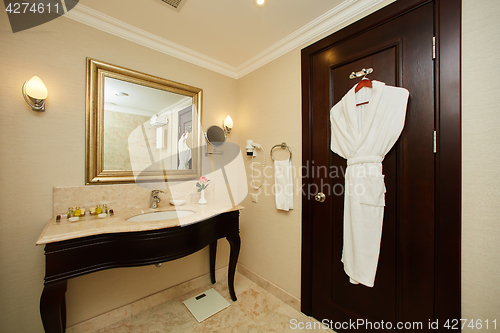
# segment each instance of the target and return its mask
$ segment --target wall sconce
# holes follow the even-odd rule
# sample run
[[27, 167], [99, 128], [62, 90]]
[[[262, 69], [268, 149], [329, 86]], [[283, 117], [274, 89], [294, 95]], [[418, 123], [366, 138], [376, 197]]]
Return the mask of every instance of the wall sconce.
[[228, 115], [223, 122], [223, 126], [222, 127], [226, 135], [230, 133], [233, 126], [233, 122], [232, 118]]
[[25, 81], [22, 88], [22, 93], [25, 100], [32, 108], [33, 111], [45, 111], [45, 100], [48, 96], [48, 92], [46, 87], [42, 81], [38, 76], [33, 76], [29, 81]]

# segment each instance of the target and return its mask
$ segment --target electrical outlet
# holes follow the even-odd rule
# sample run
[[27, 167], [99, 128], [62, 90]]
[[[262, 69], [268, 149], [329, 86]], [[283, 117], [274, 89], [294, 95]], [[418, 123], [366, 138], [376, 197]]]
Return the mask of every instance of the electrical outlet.
[[257, 203], [258, 201], [258, 195], [256, 194], [251, 194], [252, 200], [252, 202]]

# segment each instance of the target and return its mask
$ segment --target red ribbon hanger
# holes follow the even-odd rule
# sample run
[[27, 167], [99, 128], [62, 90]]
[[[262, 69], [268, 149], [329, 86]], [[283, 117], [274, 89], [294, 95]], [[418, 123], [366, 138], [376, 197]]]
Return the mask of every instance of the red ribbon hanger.
[[[374, 71], [373, 70], [372, 68], [364, 69], [364, 67], [361, 71], [357, 72], [352, 72], [349, 77], [351, 79], [357, 78], [363, 76], [362, 80], [356, 85], [355, 89], [355, 93], [356, 93], [361, 89], [365, 87], [370, 88], [372, 88], [372, 84], [371, 80], [367, 79], [366, 76]], [[369, 101], [357, 104], [355, 105], [357, 106], [367, 104], [369, 103]]]
[[355, 93], [356, 93], [361, 89], [365, 87], [370, 88], [372, 88], [372, 83], [369, 79], [365, 78], [363, 78], [357, 85], [355, 88]]

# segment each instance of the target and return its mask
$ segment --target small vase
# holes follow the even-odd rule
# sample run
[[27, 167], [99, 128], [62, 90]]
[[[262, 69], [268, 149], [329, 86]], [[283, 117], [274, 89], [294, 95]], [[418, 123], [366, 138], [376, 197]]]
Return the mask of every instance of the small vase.
[[207, 200], [205, 198], [205, 193], [203, 189], [201, 192], [201, 197], [199, 201], [198, 200], [198, 204], [202, 205], [207, 204]]

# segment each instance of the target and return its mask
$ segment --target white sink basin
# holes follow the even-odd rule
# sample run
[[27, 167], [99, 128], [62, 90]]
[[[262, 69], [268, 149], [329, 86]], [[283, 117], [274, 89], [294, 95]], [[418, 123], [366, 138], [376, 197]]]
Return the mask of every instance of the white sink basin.
[[183, 210], [180, 210], [176, 211], [172, 211], [152, 212], [134, 216], [127, 219], [127, 221], [140, 222], [157, 221], [170, 219], [183, 217], [191, 215], [195, 213], [194, 211]]

